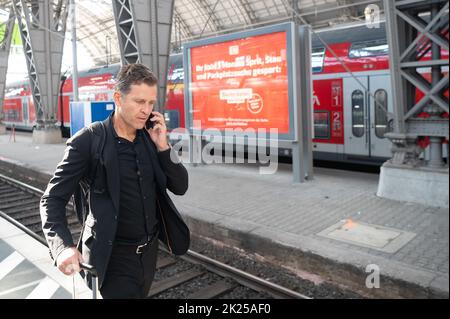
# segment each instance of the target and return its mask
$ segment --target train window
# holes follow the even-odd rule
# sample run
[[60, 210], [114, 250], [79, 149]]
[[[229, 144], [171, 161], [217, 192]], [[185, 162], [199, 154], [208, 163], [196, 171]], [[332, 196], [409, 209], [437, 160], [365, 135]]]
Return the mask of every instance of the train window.
[[327, 111], [315, 111], [314, 114], [314, 138], [321, 139], [329, 139], [330, 137], [330, 113]]
[[325, 58], [325, 48], [313, 48], [312, 51], [312, 61], [311, 59], [312, 65], [312, 72], [314, 73], [318, 73], [323, 71], [324, 62]]
[[360, 90], [355, 90], [352, 94], [352, 132], [355, 137], [362, 137], [364, 134], [364, 128], [365, 130], [364, 121], [364, 103], [365, 105], [364, 98], [364, 93]]
[[380, 89], [375, 92], [374, 98], [375, 96], [375, 133], [378, 138], [384, 138], [384, 134], [387, 132], [387, 128], [388, 122], [387, 112], [386, 112], [388, 107], [387, 103], [387, 93], [384, 89]]
[[361, 58], [375, 56], [388, 55], [388, 44], [383, 40], [378, 40], [380, 41], [375, 41], [355, 43], [351, 46], [349, 53], [349, 58]]
[[7, 121], [18, 122], [20, 119], [19, 112], [18, 110], [10, 109], [5, 111], [5, 120]]

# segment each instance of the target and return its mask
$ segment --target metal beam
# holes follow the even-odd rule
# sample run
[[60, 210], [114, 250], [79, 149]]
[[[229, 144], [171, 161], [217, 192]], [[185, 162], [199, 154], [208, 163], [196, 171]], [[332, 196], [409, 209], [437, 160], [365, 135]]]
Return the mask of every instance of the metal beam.
[[[440, 81], [433, 86], [422, 77], [417, 75], [411, 74], [401, 69], [401, 76], [414, 86], [417, 90], [418, 89], [424, 93], [425, 93], [425, 97], [421, 99], [431, 99], [435, 103], [441, 107], [444, 112], [449, 112], [448, 105], [448, 101], [445, 101], [443, 97], [437, 95], [443, 88], [448, 87], [449, 78], [448, 75], [440, 80]], [[415, 113], [423, 110], [418, 109]], [[404, 120], [407, 120], [407, 117], [405, 116]], [[412, 107], [414, 108], [417, 104]]]
[[448, 51], [449, 47], [448, 41], [440, 35], [429, 31], [433, 30], [436, 25], [439, 26], [437, 23], [442, 16], [445, 15], [448, 9], [449, 5], [448, 2], [442, 9], [441, 7], [440, 13], [434, 17], [430, 23], [426, 24], [422, 22], [417, 18], [408, 13], [404, 13], [397, 9], [395, 14], [405, 20], [408, 24], [412, 26], [423, 35], [427, 37], [438, 44], [443, 48]]
[[257, 18], [248, 1], [249, 0], [234, 0], [238, 8], [245, 12], [245, 15], [243, 15], [246, 20], [246, 24], [249, 25], [250, 25], [256, 22], [257, 20]]
[[296, 76], [294, 80], [294, 105], [296, 105], [294, 113], [296, 125], [295, 132], [295, 142], [292, 143], [292, 162], [294, 182], [302, 182], [306, 179], [311, 180], [313, 179], [312, 132], [312, 119], [311, 108], [312, 94], [311, 35], [309, 27], [305, 26], [299, 27], [295, 24], [295, 30], [292, 35], [292, 41], [294, 48], [293, 68], [295, 71]]
[[[407, 1], [384, 0], [388, 41], [390, 49], [390, 63], [392, 90], [394, 105], [394, 133], [385, 135], [390, 138], [395, 145], [392, 163], [403, 166], [405, 159], [416, 166], [420, 164], [414, 147], [411, 147], [410, 143], [416, 143], [411, 136], [430, 136], [430, 160], [425, 164], [431, 168], [439, 168], [444, 166], [442, 158], [442, 144], [443, 138], [448, 138], [448, 119], [442, 118], [444, 112], [449, 113], [448, 100], [444, 93], [449, 88], [449, 76], [444, 74], [449, 64], [449, 60], [441, 58], [441, 52], [449, 50], [448, 40], [443, 35], [448, 32], [448, 19], [449, 1], [427, 1], [423, 0]], [[419, 69], [431, 69], [431, 80], [423, 76]], [[416, 102], [416, 93], [419, 89], [424, 95], [420, 100]], [[428, 118], [415, 119], [419, 113], [428, 113]], [[430, 17], [425, 21], [424, 16]]]
[[171, 46], [172, 44], [171, 52], [181, 52], [182, 43], [183, 39], [193, 36], [192, 30], [190, 28], [186, 23], [177, 10], [174, 7], [173, 22], [172, 35]]
[[[408, 111], [404, 118], [405, 121], [408, 120], [417, 114], [430, 100], [432, 96], [434, 96], [441, 91], [445, 89], [448, 89], [448, 74], [446, 77], [440, 80], [438, 84], [429, 89], [428, 88], [424, 91], [425, 95], [423, 98]], [[448, 100], [442, 105], [444, 111], [449, 112], [448, 107]], [[439, 97], [440, 99], [444, 99], [444, 97]]]
[[0, 28], [4, 28], [4, 33], [2, 38], [0, 38], [0, 134], [3, 133], [2, 125], [2, 121], [4, 116], [4, 112], [3, 108], [4, 104], [4, 99], [6, 83], [6, 79], [8, 67], [8, 61], [10, 50], [15, 19], [14, 13], [12, 7], [10, 9], [9, 19], [4, 23], [0, 24]]
[[442, 60], [428, 61], [416, 61], [401, 63], [401, 67], [404, 68], [423, 68], [433, 66], [445, 66], [449, 64], [449, 60], [447, 59], [440, 59]]
[[176, 8], [174, 8], [174, 17], [176, 17], [181, 27], [184, 31], [185, 35], [185, 38], [188, 38], [193, 36], [193, 33], [190, 27], [182, 17]]
[[219, 20], [212, 9], [206, 2], [205, 0], [195, 0], [191, 2], [197, 9], [199, 12], [202, 11], [204, 12], [204, 16], [206, 21], [205, 28], [207, 24], [208, 25], [210, 26], [211, 30], [217, 31], [221, 29], [221, 25]]
[[[434, 33], [437, 29], [441, 29], [442, 27], [438, 22], [442, 17], [447, 18], [446, 19], [448, 24], [448, 16], [446, 17], [447, 13], [446, 14], [446, 10], [448, 10], [448, 3], [446, 6], [442, 8], [441, 12], [437, 15], [432, 20], [428, 25], [424, 27], [422, 25], [421, 29], [422, 35], [418, 36], [411, 42], [406, 50], [405, 50], [400, 58], [401, 60], [405, 60], [407, 57], [411, 57], [415, 52], [419, 43], [419, 42], [423, 40], [423, 35]], [[428, 42], [432, 41], [430, 37]]]
[[72, 59], [73, 63], [72, 72], [72, 81], [73, 97], [73, 101], [78, 102], [79, 100], [78, 76], [78, 56], [77, 51], [76, 18], [76, 5], [75, 0], [70, 0], [71, 14], [71, 27], [72, 35], [71, 39], [72, 43]]
[[[430, 119], [415, 118], [417, 119], [411, 119], [408, 123], [408, 131], [412, 134], [423, 136], [436, 137], [444, 137], [449, 138], [448, 122], [444, 119], [428, 120]], [[430, 121], [433, 122], [433, 125], [430, 125]]]
[[395, 15], [395, 1], [385, 1], [386, 28], [389, 48], [390, 55], [391, 85], [393, 93], [394, 113], [394, 132], [398, 134], [402, 134], [406, 133], [404, 118], [406, 101], [406, 97], [400, 73], [395, 71], [400, 70], [400, 60], [396, 57], [400, 56], [400, 45], [398, 37], [399, 37], [400, 33], [399, 27], [397, 23], [397, 19]]
[[63, 49], [68, 9], [68, 0], [60, 0], [56, 1], [48, 0], [34, 0], [30, 1], [20, 0], [13, 0], [13, 6], [18, 22], [22, 39], [34, 104], [36, 110], [37, 126], [37, 130], [44, 130], [55, 127], [57, 119], [57, 110]]
[[170, 46], [172, 23], [174, 0], [166, 0], [158, 1], [154, 0], [146, 1], [116, 0], [112, 1], [117, 30], [120, 51], [123, 65], [134, 63], [141, 63], [149, 67], [157, 76], [159, 81], [158, 100], [157, 110], [162, 111], [164, 110], [168, 62]]

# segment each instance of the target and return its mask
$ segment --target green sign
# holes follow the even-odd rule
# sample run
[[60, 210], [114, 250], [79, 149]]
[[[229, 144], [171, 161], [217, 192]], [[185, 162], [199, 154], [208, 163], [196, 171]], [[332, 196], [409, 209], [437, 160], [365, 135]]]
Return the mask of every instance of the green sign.
[[[21, 46], [22, 44], [22, 40], [21, 40], [19, 28], [17, 22], [14, 26], [13, 31], [12, 40], [11, 44], [13, 45], [17, 45]], [[4, 40], [6, 28], [6, 24], [1, 24], [0, 27], [0, 42], [1, 44]]]

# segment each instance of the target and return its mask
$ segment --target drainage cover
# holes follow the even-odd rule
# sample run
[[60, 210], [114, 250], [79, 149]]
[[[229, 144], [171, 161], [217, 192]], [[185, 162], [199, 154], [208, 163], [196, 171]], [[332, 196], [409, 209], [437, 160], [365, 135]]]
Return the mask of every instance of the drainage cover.
[[394, 253], [415, 237], [415, 233], [408, 232], [401, 230], [387, 227], [348, 220], [343, 220], [331, 226], [316, 235], [348, 243], [370, 248], [390, 253]]

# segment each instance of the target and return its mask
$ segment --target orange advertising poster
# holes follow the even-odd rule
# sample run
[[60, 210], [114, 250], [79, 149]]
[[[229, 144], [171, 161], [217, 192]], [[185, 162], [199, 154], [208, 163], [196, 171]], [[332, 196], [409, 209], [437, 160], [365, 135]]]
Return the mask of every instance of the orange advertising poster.
[[191, 48], [191, 80], [190, 87], [192, 98], [193, 121], [201, 121], [201, 129], [215, 128], [220, 130], [241, 128], [264, 129], [277, 128], [279, 134], [289, 133], [289, 104], [286, 31], [255, 36], [224, 42]]

